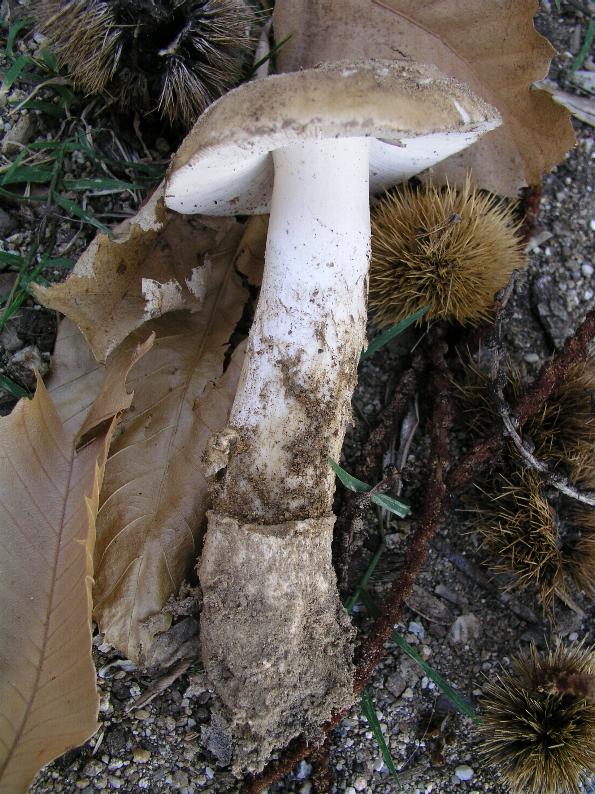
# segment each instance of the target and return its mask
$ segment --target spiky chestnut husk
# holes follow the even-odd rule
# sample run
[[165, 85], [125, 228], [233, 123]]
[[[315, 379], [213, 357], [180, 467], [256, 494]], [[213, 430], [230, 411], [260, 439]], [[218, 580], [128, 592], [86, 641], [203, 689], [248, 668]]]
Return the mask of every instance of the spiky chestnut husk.
[[525, 431], [535, 444], [535, 454], [539, 457], [549, 460], [566, 471], [572, 480], [586, 487], [595, 479], [595, 413], [593, 409], [593, 401], [595, 393], [595, 357], [591, 356], [587, 360], [579, 362], [572, 367], [563, 383], [546, 402], [542, 410], [527, 422]]
[[78, 0], [34, 0], [31, 9], [38, 21], [40, 30], [48, 37], [59, 61], [67, 69], [77, 87], [89, 94], [105, 94], [113, 98], [124, 112], [137, 111], [149, 112], [156, 109], [172, 123], [180, 122], [188, 128], [209, 104], [240, 80], [243, 63], [252, 41], [250, 31], [255, 19], [254, 13], [244, 0]]
[[520, 469], [511, 474], [509, 479], [502, 475], [497, 477], [491, 494], [484, 494], [484, 498], [477, 506], [476, 524], [483, 538], [484, 547], [495, 560], [494, 571], [513, 574], [513, 587], [535, 590], [546, 611], [550, 609], [556, 594], [565, 594], [565, 573], [560, 545], [556, 513], [543, 493], [540, 479], [534, 472]]
[[514, 219], [513, 210], [490, 196], [473, 189], [468, 179], [461, 191], [449, 186], [439, 188], [431, 185], [415, 190], [408, 186], [383, 198], [372, 212], [372, 249], [369, 305], [375, 323], [381, 328], [392, 325], [428, 305], [427, 318], [456, 320], [464, 324], [476, 324], [489, 317], [495, 293], [506, 285], [512, 272], [524, 264], [519, 233], [519, 223]]
[[[473, 437], [480, 438], [501, 428], [502, 422], [495, 408], [494, 401], [489, 391], [489, 378], [486, 368], [482, 366], [481, 357], [476, 361], [468, 350], [467, 354], [460, 354], [461, 376], [453, 381], [455, 395], [464, 418], [464, 427]], [[505, 398], [509, 404], [514, 404], [522, 392], [522, 379], [519, 371], [511, 366], [506, 358], [501, 366], [506, 370], [507, 376], [503, 391]], [[510, 467], [505, 465], [505, 469]]]
[[595, 511], [591, 508], [574, 502], [568, 509], [568, 522], [570, 526], [567, 536], [562, 546], [563, 564], [565, 573], [578, 589], [591, 596], [595, 591]]
[[541, 794], [578, 793], [581, 774], [595, 766], [595, 652], [579, 644], [566, 647], [560, 645], [540, 655], [535, 648], [513, 660], [513, 672], [504, 674], [487, 684], [481, 704], [483, 720], [480, 730], [483, 736], [482, 754], [487, 761], [494, 764], [506, 779], [512, 791], [519, 794]]
[[[527, 421], [522, 429], [523, 437], [531, 441], [536, 455], [567, 475], [578, 485], [585, 488], [591, 488], [595, 482], [595, 413], [592, 409], [592, 402], [595, 391], [595, 357], [590, 357], [585, 361], [576, 363], [570, 370], [565, 380], [546, 402], [541, 410]], [[486, 428], [494, 430], [502, 424], [489, 395], [487, 373], [470, 357], [463, 362], [464, 374], [461, 383], [456, 384], [462, 408], [469, 421], [468, 425], [475, 436], [485, 434]], [[509, 367], [504, 394], [509, 404], [513, 404], [520, 396], [523, 390], [522, 378], [519, 371]], [[503, 469], [509, 470], [518, 466], [518, 456], [514, 447], [509, 445]]]

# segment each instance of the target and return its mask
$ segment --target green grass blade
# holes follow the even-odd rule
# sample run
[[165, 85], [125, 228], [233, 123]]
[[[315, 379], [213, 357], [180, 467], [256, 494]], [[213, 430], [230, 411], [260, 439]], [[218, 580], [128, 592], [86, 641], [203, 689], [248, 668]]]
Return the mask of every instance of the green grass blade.
[[427, 313], [430, 307], [425, 307], [406, 318], [375, 337], [364, 352], [360, 355], [360, 361], [367, 359], [379, 350], [394, 338], [402, 333], [415, 322]]
[[392, 636], [393, 641], [411, 658], [419, 665], [424, 672], [441, 690], [455, 705], [457, 709], [477, 723], [481, 722], [480, 721], [474, 709], [466, 703], [456, 691], [431, 667], [421, 658], [407, 641], [395, 630]]
[[40, 58], [50, 72], [59, 73], [59, 68], [57, 58], [51, 50], [44, 48], [40, 54]]
[[572, 73], [576, 72], [583, 65], [589, 54], [595, 34], [595, 21], [592, 17], [589, 21], [584, 41], [570, 69]]
[[267, 54], [253, 65], [250, 77], [253, 77], [257, 71], [259, 67], [265, 63], [274, 56], [275, 56], [284, 44], [291, 39], [293, 34], [289, 34], [283, 39], [272, 47]]
[[50, 182], [53, 174], [53, 170], [39, 166], [20, 166], [15, 168], [11, 167], [0, 179], [0, 185], [5, 186], [13, 184], [28, 184], [30, 183], [43, 184]]
[[394, 498], [382, 493], [376, 493], [371, 496], [371, 501], [385, 509], [401, 518], [407, 517], [411, 512], [411, 508], [406, 504]]
[[343, 485], [350, 490], [359, 493], [364, 493], [370, 491], [372, 487], [350, 474], [329, 457], [327, 457], [327, 461]]
[[389, 749], [384, 739], [376, 713], [370, 697], [365, 690], [361, 696], [361, 705], [362, 711], [368, 722], [372, 732], [378, 745], [385, 764], [389, 770], [393, 779], [398, 785], [398, 773], [393, 760]]
[[17, 399], [24, 397], [30, 398], [32, 395], [18, 384], [8, 377], [0, 373], [0, 388], [7, 392]]
[[115, 179], [101, 178], [73, 179], [67, 178], [63, 180], [64, 188], [68, 190], [110, 190], [120, 192], [130, 190], [138, 190], [143, 188], [143, 185], [133, 183]]
[[6, 265], [19, 268], [25, 264], [25, 259], [21, 255], [11, 252], [0, 250], [0, 264]]
[[6, 72], [0, 90], [0, 96], [5, 96], [8, 92], [14, 83], [21, 75], [25, 68], [33, 62], [30, 56], [26, 55], [20, 55]]
[[65, 257], [59, 257], [57, 258], [43, 259], [43, 268], [52, 268], [73, 269], [75, 262], [75, 260]]
[[47, 101], [31, 99], [23, 103], [22, 109], [35, 110], [55, 118], [62, 119], [64, 116], [64, 110], [56, 104]]
[[53, 201], [60, 207], [81, 220], [105, 233], [110, 237], [114, 236], [112, 230], [107, 226], [99, 221], [92, 215], [81, 208], [78, 204], [55, 191], [52, 195]]
[[42, 202], [46, 202], [48, 198], [47, 194], [36, 196], [23, 196], [13, 192], [0, 187], [0, 196], [8, 199], [12, 201]]
[[17, 20], [11, 26], [7, 38], [5, 54], [12, 58], [14, 45], [17, 36], [21, 30], [31, 24], [32, 20], [28, 17], [24, 17]]
[[379, 616], [381, 614], [381, 610], [370, 594], [366, 590], [362, 590], [360, 596], [362, 603], [366, 609], [369, 615], [374, 618]]

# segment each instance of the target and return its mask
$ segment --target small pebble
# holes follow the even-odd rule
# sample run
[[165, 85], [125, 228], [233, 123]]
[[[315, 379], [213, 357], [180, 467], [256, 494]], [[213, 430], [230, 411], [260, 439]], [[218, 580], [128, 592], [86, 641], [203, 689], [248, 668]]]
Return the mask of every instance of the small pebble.
[[524, 355], [524, 360], [528, 363], [537, 363], [541, 360], [540, 359], [539, 355], [535, 353], [528, 353]]
[[470, 640], [478, 637], [480, 632], [480, 622], [474, 614], [470, 613], [458, 616], [450, 628], [449, 637], [453, 644], [467, 644]]
[[354, 787], [357, 792], [365, 791], [368, 785], [368, 779], [362, 776], [360, 776], [355, 779], [354, 783]]
[[90, 760], [92, 761], [87, 762], [83, 768], [83, 773], [85, 776], [90, 778], [99, 775], [103, 771], [104, 767], [100, 762], [95, 760]]
[[402, 698], [409, 699], [411, 699], [415, 696], [411, 687], [407, 687], [403, 693], [402, 694]]
[[587, 278], [589, 278], [593, 275], [594, 271], [594, 269], [592, 265], [587, 263], [588, 264], [583, 264], [581, 268], [582, 275]]
[[475, 773], [473, 769], [467, 765], [461, 765], [456, 767], [455, 771], [455, 775], [459, 780], [463, 781], [467, 781], [473, 778]]
[[416, 636], [422, 641], [425, 637], [425, 631], [424, 627], [421, 623], [417, 622], [410, 622], [408, 626], [408, 631]]
[[432, 652], [431, 648], [427, 645], [422, 645], [422, 646], [420, 650], [420, 655], [422, 659], [427, 660], [431, 657], [432, 653]]
[[151, 757], [151, 753], [147, 750], [143, 748], [138, 747], [133, 750], [133, 758], [135, 762], [142, 763], [146, 763]]
[[306, 761], [302, 760], [299, 764], [297, 769], [296, 776], [298, 780], [305, 780], [311, 776], [312, 770], [312, 766], [308, 763]]

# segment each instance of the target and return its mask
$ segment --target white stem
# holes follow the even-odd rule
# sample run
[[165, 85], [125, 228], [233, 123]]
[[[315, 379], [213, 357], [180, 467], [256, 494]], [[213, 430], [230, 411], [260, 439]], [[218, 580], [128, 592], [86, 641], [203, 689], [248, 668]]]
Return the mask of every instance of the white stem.
[[275, 177], [262, 288], [242, 374], [229, 422], [237, 441], [232, 446], [217, 508], [237, 518], [271, 523], [322, 516], [331, 509], [334, 476], [326, 461], [328, 456], [338, 459], [348, 419], [358, 360], [365, 338], [367, 279], [370, 250], [369, 193], [369, 144], [365, 138], [303, 142], [274, 152]]

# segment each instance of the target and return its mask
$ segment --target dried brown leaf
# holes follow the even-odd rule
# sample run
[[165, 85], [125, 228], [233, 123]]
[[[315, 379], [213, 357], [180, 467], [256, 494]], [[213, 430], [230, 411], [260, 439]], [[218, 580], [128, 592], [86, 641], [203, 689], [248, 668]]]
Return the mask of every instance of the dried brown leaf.
[[322, 61], [341, 61], [367, 57], [392, 59], [403, 58], [434, 64], [446, 74], [459, 80], [500, 111], [504, 125], [487, 134], [465, 151], [448, 159], [434, 170], [435, 182], [447, 176], [451, 184], [462, 184], [470, 168], [478, 185], [497, 193], [515, 196], [520, 186], [539, 183], [541, 175], [561, 160], [575, 142], [568, 112], [554, 102], [547, 92], [531, 88], [532, 83], [545, 77], [554, 51], [550, 44], [534, 30], [533, 18], [538, 6], [538, 0], [444, 0], [429, 2], [414, 0], [276, 0], [274, 16], [275, 35], [278, 42], [291, 35], [277, 53], [280, 72], [311, 67]]
[[225, 244], [210, 253], [205, 265], [209, 283], [200, 312], [173, 312], [131, 334], [109, 358], [105, 367], [94, 362], [81, 335], [69, 320], [61, 324], [49, 387], [64, 419], [76, 433], [102, 382], [150, 331], [156, 335], [154, 349], [135, 366], [127, 383], [136, 388], [134, 402], [121, 421], [119, 433], [110, 450], [97, 525], [95, 614], [108, 641], [134, 661], [145, 662], [155, 635], [168, 629], [172, 614], [161, 611], [170, 596], [176, 592], [195, 561], [206, 508], [207, 487], [200, 460], [208, 437], [226, 424], [243, 358], [243, 346], [237, 349], [222, 376], [229, 340], [243, 311], [248, 296], [236, 271], [240, 257], [250, 250], [251, 271], [256, 274], [254, 232], [232, 222]]
[[163, 188], [161, 184], [144, 207], [131, 219], [116, 229], [114, 240], [100, 232], [80, 257], [72, 273], [64, 283], [49, 287], [34, 285], [35, 296], [41, 303], [64, 314], [75, 322], [83, 333], [98, 360], [102, 361], [133, 331], [149, 320], [157, 318], [170, 311], [185, 309], [196, 311], [202, 308], [207, 288], [207, 253], [227, 241], [231, 243], [241, 232], [241, 226], [232, 219], [211, 219], [178, 215], [165, 209], [163, 202]]
[[50, 373], [46, 381], [47, 390], [66, 429], [76, 437], [89, 410], [100, 390], [105, 379], [105, 366], [97, 362], [84, 337], [73, 321], [64, 317], [59, 326], [52, 361]]
[[[144, 663], [155, 635], [169, 629], [172, 614], [161, 611], [171, 595], [175, 594], [196, 560], [207, 503], [207, 484], [201, 465], [201, 457], [209, 437], [226, 423], [239, 376], [243, 350], [238, 350], [221, 378], [225, 346], [230, 334], [230, 326], [220, 319], [216, 328], [206, 329], [199, 315], [175, 314], [162, 318], [154, 324], [157, 336], [153, 353], [133, 371], [130, 383], [136, 390], [135, 400], [122, 431], [110, 450], [98, 519], [96, 559], [95, 615], [107, 641], [135, 662]], [[241, 312], [241, 304], [236, 297], [235, 305]]]
[[251, 285], [260, 286], [263, 272], [268, 226], [268, 215], [258, 215], [250, 217], [246, 223], [240, 246], [239, 246], [235, 262], [236, 268], [246, 277]]
[[[185, 485], [189, 489], [184, 502], [160, 508], [158, 502], [175, 498], [171, 491], [173, 485], [177, 489], [177, 468], [172, 469], [171, 481], [164, 472], [164, 488], [154, 507], [155, 516], [145, 515], [136, 528], [139, 532], [132, 537], [140, 558], [144, 560], [142, 580], [135, 582], [125, 574], [121, 587], [98, 611], [97, 617], [108, 638], [122, 653], [151, 666], [155, 666], [153, 638], [156, 632], [165, 632], [171, 623], [171, 613], [161, 611], [171, 595], [175, 594], [197, 555], [195, 542], [179, 543], [189, 540], [187, 521], [194, 521], [197, 542], [206, 509], [206, 486], [199, 461], [210, 431], [199, 438], [198, 447], [187, 454], [197, 467], [186, 472]], [[98, 364], [93, 357], [83, 336], [69, 320], [65, 319], [60, 325], [52, 374], [49, 380], [50, 393], [57, 402], [57, 409], [73, 433], [78, 433], [81, 421], [111, 368], [114, 353], [105, 365]], [[241, 345], [234, 353], [229, 366], [220, 381], [207, 387], [201, 412], [211, 412], [209, 427], [215, 431], [225, 424], [235, 392], [245, 346]], [[144, 373], [151, 384], [149, 395], [161, 392], [157, 399], [168, 391], [171, 380], [170, 368], [160, 366], [169, 355], [167, 344], [158, 340], [159, 358], [153, 363], [155, 371], [151, 374], [151, 357], [147, 359], [142, 373], [134, 372], [132, 377], [141, 380]], [[149, 323], [157, 337], [197, 337], [197, 318], [183, 313]], [[138, 427], [134, 420], [144, 409], [145, 398], [135, 401], [121, 424], [120, 437], [112, 450], [137, 442], [143, 426]], [[142, 480], [142, 466], [154, 465], [148, 458], [153, 449], [145, 440], [125, 455], [124, 460], [138, 452], [140, 457], [134, 469]], [[98, 529], [99, 543], [108, 546], [120, 530], [111, 514], [104, 524], [103, 517]], [[179, 536], [176, 547], [168, 548], [160, 555], [159, 526], [155, 523], [163, 519], [169, 542]], [[132, 522], [140, 515], [139, 492], [127, 509], [128, 520]], [[120, 480], [127, 481], [128, 473], [125, 465], [115, 471], [112, 489], [118, 488]], [[131, 628], [136, 638], [130, 638], [121, 627], [130, 607], [132, 619]], [[101, 599], [101, 590], [112, 580], [107, 571], [100, 579], [95, 598]], [[199, 435], [200, 426], [187, 438], [190, 446]], [[151, 482], [160, 472], [154, 471], [147, 479]], [[170, 399], [166, 414], [175, 407]], [[126, 563], [135, 551], [128, 549]], [[129, 493], [133, 483], [129, 483], [123, 494]], [[171, 440], [173, 429], [169, 427], [167, 439]], [[163, 470], [167, 469], [169, 461], [163, 460]], [[175, 574], [173, 583], [167, 572]], [[111, 476], [112, 461], [107, 462]], [[105, 565], [112, 559], [108, 552]], [[114, 550], [120, 550], [122, 545], [115, 545]], [[188, 509], [194, 501], [194, 511]], [[174, 518], [179, 507], [179, 519]], [[177, 529], [172, 530], [178, 519]], [[76, 368], [68, 366], [76, 362]]]
[[87, 739], [97, 728], [98, 699], [91, 650], [91, 593], [93, 570], [92, 559], [99, 494], [114, 416], [124, 409], [130, 398], [123, 389], [124, 367], [120, 382], [112, 381], [112, 393], [104, 392], [103, 399], [113, 413], [95, 410], [100, 426], [91, 418], [87, 424], [91, 439], [82, 449], [75, 448], [75, 434], [64, 427], [40, 378], [34, 399], [20, 401], [11, 415], [0, 420], [0, 501], [3, 509], [0, 530], [0, 690], [0, 793], [13, 794], [25, 791], [40, 766]]

